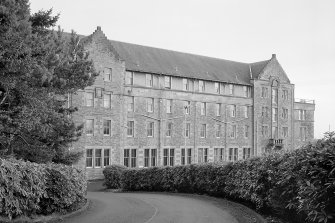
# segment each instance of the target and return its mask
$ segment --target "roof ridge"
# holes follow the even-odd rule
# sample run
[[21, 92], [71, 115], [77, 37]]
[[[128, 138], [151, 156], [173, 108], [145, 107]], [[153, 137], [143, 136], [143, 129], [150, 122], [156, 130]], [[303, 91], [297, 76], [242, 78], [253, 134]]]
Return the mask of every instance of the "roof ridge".
[[[132, 43], [125, 42], [116, 40], [110, 40], [109, 38], [109, 41], [113, 42], [117, 42], [117, 43], [133, 45], [135, 46], [148, 48], [160, 50], [168, 51], [170, 52], [183, 54], [188, 55], [201, 57], [210, 59], [223, 60], [223, 61], [237, 63], [247, 65], [252, 63], [241, 62], [232, 60], [229, 60], [221, 58], [208, 56], [197, 54], [186, 52], [179, 51], [175, 50], [168, 49], [156, 47], [143, 45]], [[261, 62], [265, 62], [263, 61], [258, 61]]]

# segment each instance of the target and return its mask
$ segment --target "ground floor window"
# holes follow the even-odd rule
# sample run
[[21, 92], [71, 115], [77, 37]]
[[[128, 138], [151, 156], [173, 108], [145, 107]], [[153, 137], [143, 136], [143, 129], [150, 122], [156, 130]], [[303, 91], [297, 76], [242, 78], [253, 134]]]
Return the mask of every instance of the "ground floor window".
[[243, 159], [247, 159], [253, 156], [254, 154], [253, 153], [253, 149], [251, 148], [243, 148]]
[[182, 148], [181, 151], [181, 165], [191, 164], [192, 160], [192, 148]]
[[166, 166], [174, 166], [175, 152], [174, 148], [169, 148], [171, 149], [165, 148], [163, 151], [163, 165]]
[[208, 148], [198, 148], [198, 163], [208, 162]]
[[224, 161], [224, 148], [214, 148], [214, 162], [219, 162]]
[[238, 159], [238, 148], [229, 148], [229, 158], [228, 156], [229, 161], [237, 161]]
[[106, 148], [108, 149], [97, 148], [93, 149], [89, 148], [91, 149], [86, 149], [86, 167], [89, 168], [101, 168], [107, 166], [111, 164], [111, 149]]
[[145, 149], [144, 152], [144, 167], [149, 167], [158, 165], [157, 164], [157, 149]]
[[129, 167], [136, 167], [137, 165], [137, 150], [135, 149], [124, 149], [124, 166]]

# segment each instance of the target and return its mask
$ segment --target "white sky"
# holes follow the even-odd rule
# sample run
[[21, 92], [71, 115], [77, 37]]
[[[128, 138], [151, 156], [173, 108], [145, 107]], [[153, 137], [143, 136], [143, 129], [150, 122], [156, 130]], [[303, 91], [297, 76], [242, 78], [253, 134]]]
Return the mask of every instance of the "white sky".
[[97, 26], [101, 26], [103, 31], [109, 39], [179, 51], [243, 62], [253, 62], [270, 59], [272, 53], [276, 53], [279, 61], [295, 87], [295, 98], [316, 99], [315, 126], [315, 137], [320, 138], [328, 129], [335, 130], [335, 0], [329, 0], [229, 0], [120, 0], [30, 0], [32, 13], [42, 9], [53, 8], [54, 13], [60, 13], [59, 25], [67, 32], [74, 30], [79, 34], [89, 35], [95, 30]]

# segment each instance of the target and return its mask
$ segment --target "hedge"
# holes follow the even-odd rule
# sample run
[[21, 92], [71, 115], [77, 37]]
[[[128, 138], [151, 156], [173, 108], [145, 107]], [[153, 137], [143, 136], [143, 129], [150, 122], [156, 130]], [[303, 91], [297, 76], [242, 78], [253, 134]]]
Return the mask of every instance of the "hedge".
[[193, 164], [184, 166], [141, 168], [143, 169], [133, 168], [123, 170], [120, 180], [120, 189], [127, 191], [163, 191], [207, 194], [226, 198], [247, 204], [261, 212], [276, 215], [288, 221], [297, 223], [308, 222], [335, 222], [335, 139], [331, 141], [320, 141], [297, 150], [280, 154], [276, 153], [243, 161], [227, 164], [217, 164], [213, 163], [201, 164]]
[[39, 164], [12, 159], [6, 160], [0, 158], [0, 216], [11, 219], [21, 216], [26, 216], [30, 217], [35, 215], [44, 214], [49, 214], [55, 212], [67, 212], [77, 207], [78, 203], [83, 202], [85, 199], [87, 182], [85, 173], [78, 169], [68, 166], [60, 164]]

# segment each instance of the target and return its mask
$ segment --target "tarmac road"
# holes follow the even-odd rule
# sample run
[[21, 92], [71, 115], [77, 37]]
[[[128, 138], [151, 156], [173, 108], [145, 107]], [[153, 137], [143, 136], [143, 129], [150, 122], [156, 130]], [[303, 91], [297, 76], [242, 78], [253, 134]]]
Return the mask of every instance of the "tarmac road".
[[92, 192], [88, 192], [88, 197], [92, 202], [87, 211], [75, 216], [66, 219], [61, 222], [72, 223], [156, 223], [238, 223], [238, 221], [226, 210], [218, 205], [210, 199], [205, 197], [196, 197], [184, 195], [157, 193], [117, 193], [101, 191], [94, 191]]

